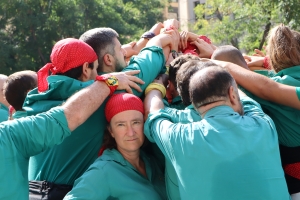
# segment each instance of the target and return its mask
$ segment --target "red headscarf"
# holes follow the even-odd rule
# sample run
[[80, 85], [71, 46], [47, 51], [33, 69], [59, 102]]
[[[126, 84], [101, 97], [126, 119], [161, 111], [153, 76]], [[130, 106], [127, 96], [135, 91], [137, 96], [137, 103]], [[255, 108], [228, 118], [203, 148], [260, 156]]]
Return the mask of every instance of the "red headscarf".
[[112, 118], [112, 117], [121, 112], [129, 110], [135, 110], [140, 111], [143, 115], [144, 113], [144, 108], [143, 103], [140, 98], [132, 94], [126, 93], [119, 93], [111, 96], [106, 105], [105, 110], [105, 116], [108, 122], [110, 122]]
[[58, 41], [54, 46], [50, 58], [52, 63], [48, 63], [37, 72], [38, 78], [38, 91], [43, 92], [48, 89], [48, 85], [47, 78], [49, 74], [49, 69], [52, 73], [53, 76], [57, 73], [63, 73], [73, 68], [81, 66], [86, 62], [91, 63], [97, 60], [97, 56], [93, 49], [89, 45], [84, 42], [74, 38], [68, 38]]

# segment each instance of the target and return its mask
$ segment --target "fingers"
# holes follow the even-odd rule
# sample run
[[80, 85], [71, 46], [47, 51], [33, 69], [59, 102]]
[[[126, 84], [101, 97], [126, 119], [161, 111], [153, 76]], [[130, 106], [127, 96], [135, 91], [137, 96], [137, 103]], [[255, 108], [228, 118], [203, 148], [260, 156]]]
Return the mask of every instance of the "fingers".
[[130, 42], [129, 45], [133, 48], [136, 44], [136, 42], [134, 41]]
[[246, 55], [243, 55], [244, 58], [247, 63], [252, 61], [251, 57]]
[[135, 76], [128, 76], [128, 79], [133, 82], [141, 84], [144, 84], [144, 81], [141, 79]]
[[125, 88], [125, 90], [128, 94], [129, 93], [133, 94], [133, 92], [131, 88], [129, 87], [131, 86], [129, 86]]
[[133, 81], [129, 81], [130, 90], [133, 90], [130, 88], [132, 88], [138, 91], [138, 92], [142, 92], [142, 90], [138, 84], [137, 84]]

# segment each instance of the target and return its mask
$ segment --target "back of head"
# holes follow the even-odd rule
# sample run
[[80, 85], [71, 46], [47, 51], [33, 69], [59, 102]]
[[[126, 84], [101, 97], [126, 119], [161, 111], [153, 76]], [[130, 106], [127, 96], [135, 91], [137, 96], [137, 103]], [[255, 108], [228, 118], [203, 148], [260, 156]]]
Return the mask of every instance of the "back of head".
[[2, 74], [0, 74], [0, 103], [4, 104], [5, 106], [9, 106], [9, 105], [6, 99], [5, 99], [3, 91], [5, 83], [8, 77], [6, 75]]
[[87, 31], [80, 36], [79, 40], [80, 40], [86, 43], [92, 47], [96, 53], [98, 57], [99, 66], [98, 70], [102, 70], [103, 63], [103, 59], [104, 55], [108, 53], [112, 55], [114, 55], [115, 54], [114, 49], [115, 45], [114, 38], [118, 38], [119, 37], [118, 33], [114, 30], [110, 28], [102, 27], [104, 28], [95, 28]]
[[192, 77], [189, 86], [189, 91], [191, 100], [196, 109], [197, 108], [218, 101], [227, 99], [230, 86], [235, 86], [235, 82], [232, 76], [226, 70], [221, 67], [217, 66], [213, 66], [197, 71]]
[[187, 106], [191, 104], [191, 102], [189, 94], [189, 88], [190, 78], [199, 70], [208, 67], [212, 66], [216, 66], [216, 64], [211, 61], [210, 61], [202, 59], [198, 61], [195, 60], [186, 62], [187, 63], [183, 64], [177, 72], [176, 79], [177, 85], [177, 89], [182, 99], [183, 103], [183, 104]]
[[5, 84], [4, 91], [5, 96], [10, 105], [13, 106], [16, 111], [22, 110], [22, 106], [28, 92], [36, 87], [37, 87], [37, 76], [36, 72], [28, 70], [24, 70], [26, 71], [22, 71], [11, 74], [8, 78]]
[[271, 65], [276, 72], [278, 72], [284, 69], [295, 66], [300, 65], [300, 33], [296, 31], [291, 30], [290, 28], [282, 24], [280, 24], [272, 29], [269, 33], [268, 40], [268, 44], [266, 50], [268, 56], [269, 56]]
[[236, 64], [245, 68], [248, 68], [247, 64], [242, 54], [238, 49], [233, 46], [229, 45], [225, 45], [223, 46], [219, 46], [214, 52], [211, 57], [211, 59], [216, 60], [224, 61], [229, 62]]
[[184, 54], [186, 55], [182, 55], [176, 58], [170, 63], [169, 70], [169, 79], [172, 84], [176, 87], [177, 85], [176, 80], [176, 76], [177, 72], [183, 64], [189, 61], [196, 60], [196, 61], [201, 59], [200, 58], [194, 55], [190, 54]]

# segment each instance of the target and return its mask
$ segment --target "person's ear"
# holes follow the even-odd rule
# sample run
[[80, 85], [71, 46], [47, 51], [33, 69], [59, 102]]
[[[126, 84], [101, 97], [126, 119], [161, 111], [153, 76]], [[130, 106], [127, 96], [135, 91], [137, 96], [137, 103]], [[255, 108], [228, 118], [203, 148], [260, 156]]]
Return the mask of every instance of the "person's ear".
[[105, 54], [103, 57], [103, 62], [104, 60], [105, 65], [109, 66], [113, 65], [113, 56], [109, 54]]
[[238, 95], [235, 90], [234, 86], [230, 86], [229, 91], [228, 89], [228, 94], [230, 102], [232, 105], [233, 106], [237, 105], [239, 102], [239, 97], [236, 95]]
[[92, 71], [90, 67], [89, 69], [89, 64], [90, 63], [86, 62], [82, 65], [82, 73], [80, 77], [79, 76], [79, 80], [81, 80], [83, 82], [87, 81], [91, 75]]

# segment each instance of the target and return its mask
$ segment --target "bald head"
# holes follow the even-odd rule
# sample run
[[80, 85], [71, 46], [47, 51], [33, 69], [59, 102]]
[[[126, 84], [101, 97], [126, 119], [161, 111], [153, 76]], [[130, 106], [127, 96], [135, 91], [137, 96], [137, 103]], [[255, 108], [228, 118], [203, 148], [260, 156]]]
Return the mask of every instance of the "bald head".
[[229, 90], [230, 86], [234, 86], [236, 88], [235, 82], [232, 76], [226, 70], [221, 67], [217, 66], [213, 66], [208, 68], [203, 69], [195, 73], [192, 77], [190, 81], [189, 88], [190, 97], [193, 104], [196, 108], [210, 104], [219, 101], [228, 99]]
[[217, 48], [214, 52], [211, 57], [211, 59], [216, 60], [224, 61], [233, 63], [242, 67], [248, 69], [248, 66], [241, 52], [236, 48], [230, 45], [225, 45]]
[[6, 100], [4, 96], [3, 89], [5, 83], [8, 77], [6, 75], [2, 74], [0, 74], [0, 103], [1, 103], [8, 107], [9, 105], [9, 104]]

